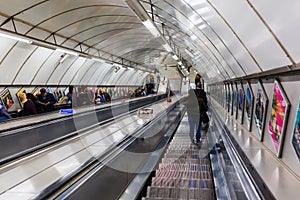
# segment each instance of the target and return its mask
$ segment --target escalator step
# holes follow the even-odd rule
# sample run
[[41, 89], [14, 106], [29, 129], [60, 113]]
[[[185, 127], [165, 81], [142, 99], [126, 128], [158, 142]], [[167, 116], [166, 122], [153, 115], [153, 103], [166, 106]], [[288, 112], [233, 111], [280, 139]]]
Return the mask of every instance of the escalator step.
[[182, 188], [162, 187], [152, 187], [152, 186], [147, 188], [147, 197], [150, 198], [155, 198], [157, 197], [165, 199], [194, 199], [209, 200], [214, 199], [213, 196], [213, 192], [215, 192], [211, 189], [188, 189]]
[[212, 180], [208, 179], [180, 179], [161, 177], [154, 177], [152, 180], [152, 186], [159, 187], [168, 187], [181, 188], [185, 188], [192, 189], [190, 188], [201, 189], [211, 189], [213, 188], [213, 184]]
[[185, 171], [167, 170], [159, 170], [157, 171], [156, 172], [156, 177], [162, 177], [173, 178], [190, 179], [210, 179], [211, 177], [210, 172], [206, 171], [207, 172], [194, 171], [196, 172]]

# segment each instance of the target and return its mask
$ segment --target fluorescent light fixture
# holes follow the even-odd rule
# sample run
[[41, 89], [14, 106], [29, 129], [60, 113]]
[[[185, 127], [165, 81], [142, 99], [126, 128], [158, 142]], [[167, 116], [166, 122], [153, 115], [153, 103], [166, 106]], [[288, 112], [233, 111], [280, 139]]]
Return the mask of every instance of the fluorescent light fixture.
[[105, 61], [99, 58], [94, 58], [93, 56], [92, 60], [102, 63], [106, 62]]
[[122, 67], [122, 65], [117, 63], [113, 63], [113, 66]]
[[197, 36], [193, 34], [191, 37], [191, 38], [193, 41], [197, 39]]
[[159, 31], [157, 29], [153, 23], [150, 19], [146, 19], [148, 20], [142, 22], [144, 25], [151, 33], [154, 37], [159, 37], [160, 35]]
[[205, 28], [206, 28], [206, 24], [203, 24], [198, 27], [198, 28], [202, 30]]
[[71, 55], [78, 56], [78, 53], [68, 50], [59, 48], [55, 49], [60, 52], [66, 53]]
[[182, 62], [180, 61], [177, 63], [180, 65], [182, 65]]
[[14, 40], [20, 41], [25, 43], [32, 44], [33, 42], [33, 41], [19, 37], [20, 36], [15, 36], [2, 33], [0, 33], [0, 37], [2, 37]]
[[62, 63], [70, 56], [68, 54], [64, 54], [64, 55], [60, 61], [58, 62]]
[[169, 44], [166, 43], [162, 45], [168, 52], [172, 52], [172, 49]]
[[210, 12], [210, 11], [209, 7], [204, 7], [199, 9], [196, 11], [199, 15], [200, 15]]
[[179, 60], [178, 56], [174, 54], [172, 57], [173, 57], [173, 59], [177, 61], [178, 60]]

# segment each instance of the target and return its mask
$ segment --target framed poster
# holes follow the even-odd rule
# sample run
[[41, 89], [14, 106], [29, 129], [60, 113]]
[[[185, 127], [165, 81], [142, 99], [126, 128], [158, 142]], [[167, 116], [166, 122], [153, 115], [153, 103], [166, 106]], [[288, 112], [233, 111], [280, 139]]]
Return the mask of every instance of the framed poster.
[[24, 105], [23, 105], [19, 96], [21, 93], [26, 93], [25, 89], [23, 86], [16, 94], [16, 96], [18, 100], [21, 107], [23, 108]]
[[240, 121], [241, 124], [243, 124], [243, 118], [244, 110], [245, 98], [245, 94], [244, 89], [242, 83], [240, 83], [238, 94], [238, 117]]
[[298, 108], [296, 117], [295, 122], [295, 123], [292, 136], [291, 141], [292, 146], [296, 154], [299, 161], [300, 161], [300, 99], [299, 101]]
[[228, 86], [225, 82], [224, 87], [225, 91], [224, 89], [225, 93], [225, 95], [224, 93], [225, 97], [224, 108], [227, 109], [228, 112]]
[[272, 104], [271, 116], [269, 122], [269, 132], [275, 148], [276, 154], [279, 158], [280, 157], [283, 144], [286, 126], [289, 112], [290, 104], [290, 103], [282, 87], [279, 82], [279, 81], [275, 80], [274, 85], [274, 90]]
[[236, 120], [238, 116], [238, 96], [237, 87], [236, 83], [233, 83], [232, 88], [233, 86], [233, 115], [235, 115]]
[[232, 108], [231, 110], [232, 104], [232, 88], [230, 83], [227, 84], [228, 94], [228, 102], [227, 103], [228, 107], [227, 108], [229, 113], [231, 114], [232, 110], [231, 112]]
[[40, 90], [37, 86], [35, 89], [33, 89], [31, 93], [35, 96], [39, 95], [40, 94]]
[[245, 106], [245, 117], [247, 125], [248, 131], [251, 131], [252, 123], [253, 107], [254, 102], [254, 98], [253, 93], [251, 87], [249, 83], [247, 83], [246, 88]]
[[6, 89], [5, 89], [2, 91], [0, 97], [1, 95], [1, 99], [3, 103], [3, 104], [7, 111], [8, 110], [13, 106], [14, 102], [10, 92], [7, 87]]
[[268, 98], [261, 82], [259, 80], [258, 84], [257, 95], [256, 93], [255, 109], [254, 118], [257, 129], [258, 137], [260, 141], [262, 141], [265, 124], [265, 119], [267, 110], [268, 102]]

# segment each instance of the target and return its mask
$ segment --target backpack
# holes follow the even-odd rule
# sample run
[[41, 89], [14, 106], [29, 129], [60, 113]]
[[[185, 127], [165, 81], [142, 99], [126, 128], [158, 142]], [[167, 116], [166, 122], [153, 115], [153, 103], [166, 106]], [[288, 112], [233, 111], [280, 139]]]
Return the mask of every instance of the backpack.
[[201, 97], [199, 92], [195, 91], [196, 96], [198, 103], [200, 111], [201, 112], [207, 112], [208, 110], [208, 108], [205, 103], [202, 97]]

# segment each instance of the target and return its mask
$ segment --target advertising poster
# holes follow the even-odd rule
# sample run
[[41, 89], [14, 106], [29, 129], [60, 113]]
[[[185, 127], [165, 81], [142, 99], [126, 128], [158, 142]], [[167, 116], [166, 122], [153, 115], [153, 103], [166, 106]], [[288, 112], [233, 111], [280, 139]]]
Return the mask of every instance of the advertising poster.
[[275, 149], [277, 153], [277, 156], [280, 156], [282, 144], [283, 143], [284, 135], [285, 130], [287, 121], [289, 108], [289, 104], [290, 104], [280, 84], [276, 79], [274, 85], [274, 90], [272, 103], [272, 107], [271, 116], [269, 122], [269, 132], [274, 145]]
[[239, 87], [238, 98], [238, 117], [240, 121], [241, 124], [243, 124], [243, 119], [244, 107], [245, 99], [245, 95], [242, 83], [241, 83]]
[[16, 94], [18, 100], [20, 105], [21, 105], [22, 108], [24, 106], [21, 101], [19, 96], [20, 96], [21, 93], [26, 93], [25, 88], [24, 87], [20, 89]]
[[228, 102], [229, 104], [228, 99], [229, 91], [228, 90], [228, 86], [229, 85], [225, 84], [225, 110], [226, 108], [228, 112]]
[[231, 84], [230, 84], [228, 84], [228, 112], [230, 112], [232, 116], [232, 86]]
[[263, 133], [265, 125], [266, 110], [268, 102], [268, 99], [263, 87], [261, 83], [259, 81], [258, 83], [258, 87], [256, 97], [255, 109], [254, 118], [257, 129], [258, 135], [259, 140], [262, 141], [263, 137]]
[[292, 138], [291, 142], [296, 154], [299, 161], [300, 161], [300, 99], [299, 101], [298, 108], [296, 118], [293, 132], [292, 137]]
[[236, 83], [233, 83], [232, 87], [233, 85], [233, 116], [234, 114], [236, 119], [237, 119], [238, 113], [238, 109], [237, 111], [238, 105], [238, 96]]
[[39, 88], [35, 88], [31, 93], [35, 96], [38, 96], [36, 95], [40, 94], [40, 89]]
[[7, 88], [1, 92], [1, 98], [4, 105], [7, 110], [9, 110], [9, 108], [11, 108], [14, 103], [13, 99], [8, 89]]
[[252, 91], [249, 83], [247, 83], [246, 90], [245, 107], [245, 115], [248, 131], [251, 131], [252, 120], [253, 110], [253, 105], [254, 99]]

